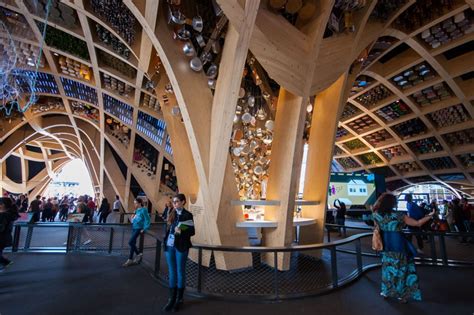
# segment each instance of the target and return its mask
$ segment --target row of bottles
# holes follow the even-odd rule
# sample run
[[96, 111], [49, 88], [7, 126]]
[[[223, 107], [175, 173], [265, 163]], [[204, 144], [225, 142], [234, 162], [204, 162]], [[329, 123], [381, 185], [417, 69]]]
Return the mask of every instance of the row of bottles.
[[346, 129], [342, 127], [338, 127], [336, 133], [336, 138], [337, 140], [348, 135], [349, 133]]
[[[90, 57], [87, 45], [84, 41], [78, 38], [60, 30], [55, 28], [48, 25], [46, 29], [45, 41], [48, 46], [55, 48], [85, 60], [89, 61]], [[40, 32], [43, 32], [44, 24], [40, 22], [37, 22], [38, 26]]]
[[440, 110], [428, 114], [428, 117], [433, 121], [437, 128], [441, 128], [457, 124], [462, 123], [469, 120], [470, 116], [464, 108], [462, 104], [457, 104], [459, 105], [452, 106], [448, 108], [444, 108]]
[[367, 165], [375, 165], [381, 163], [383, 163], [383, 161], [377, 154], [373, 152], [368, 152], [370, 153], [363, 154], [356, 157], [364, 164]]
[[137, 129], [158, 144], [161, 145], [163, 142], [165, 134], [166, 124], [164, 120], [156, 118], [140, 111], [139, 110], [137, 125]]
[[345, 153], [339, 146], [335, 145], [334, 150], [334, 154], [335, 156], [344, 154]]
[[107, 90], [113, 91], [124, 97], [133, 97], [134, 95], [134, 88], [128, 84], [105, 73], [101, 73], [101, 80], [104, 88], [109, 89]]
[[379, 150], [388, 160], [391, 160], [392, 158], [402, 156], [406, 154], [407, 153], [403, 147], [399, 145], [397, 145], [395, 146]]
[[451, 89], [443, 82], [417, 92], [411, 95], [412, 99], [420, 106], [425, 106], [436, 103], [443, 100], [447, 99], [453, 96]]
[[370, 116], [366, 115], [362, 117], [348, 123], [347, 124], [349, 127], [359, 134], [363, 133], [369, 130], [379, 126]]
[[135, 142], [133, 158], [133, 162], [140, 171], [149, 177], [153, 180], [155, 179], [157, 162], [158, 158], [158, 151], [151, 146], [148, 142], [138, 135], [135, 137]]
[[[92, 69], [88, 66], [78, 61], [68, 57], [59, 56], [58, 61], [61, 73], [74, 77], [76, 77], [87, 81], [91, 80], [92, 73]], [[57, 56], [59, 54], [54, 54]]]
[[413, 161], [414, 162], [406, 162], [393, 165], [397, 170], [399, 173], [404, 174], [409, 174], [413, 172], [421, 170], [421, 168], [417, 163]]
[[394, 24], [400, 28], [406, 31], [411, 31], [424, 25], [444, 14], [452, 9], [454, 4], [454, 0], [430, 0], [428, 1], [417, 1], [406, 10], [395, 20]]
[[423, 134], [425, 133], [427, 129], [425, 125], [419, 118], [415, 118], [401, 123], [396, 125], [392, 127], [397, 134], [403, 139], [405, 139], [416, 136], [417, 135]]
[[437, 152], [442, 151], [444, 150], [442, 146], [437, 140], [435, 137], [433, 137], [422, 139], [408, 143], [409, 148], [414, 152], [417, 154], [424, 154]]
[[130, 45], [134, 42], [136, 33], [135, 30], [136, 19], [135, 17], [124, 3], [120, 0], [91, 0], [92, 10], [101, 17], [106, 20], [113, 29]]
[[376, 132], [370, 134], [364, 137], [364, 139], [368, 142], [374, 147], [376, 147], [380, 145], [385, 143], [386, 141], [391, 140], [394, 138], [392, 136], [387, 130], [383, 129]]
[[105, 132], [115, 138], [122, 144], [123, 144], [125, 148], [128, 148], [130, 141], [130, 129], [126, 125], [119, 121], [106, 115], [105, 116], [106, 120], [105, 118], [106, 123]]
[[41, 96], [36, 103], [32, 104], [30, 107], [31, 112], [34, 114], [42, 113], [52, 111], [65, 111], [64, 105], [61, 100], [60, 98], [50, 97]]
[[123, 75], [135, 81], [137, 72], [135, 68], [115, 57], [99, 49], [96, 49], [97, 57], [100, 64], [103, 65], [107, 66], [117, 71]]
[[390, 104], [375, 111], [376, 114], [386, 122], [391, 122], [407, 114], [411, 113], [411, 111], [409, 107], [403, 101], [399, 100], [396, 101]]
[[474, 166], [474, 153], [467, 153], [469, 154], [465, 154], [457, 155], [457, 157], [461, 163], [464, 167], [469, 168]]
[[76, 81], [62, 77], [61, 76], [61, 80], [66, 96], [77, 99], [96, 105], [98, 104], [98, 100], [97, 93], [95, 89], [91, 87]]
[[449, 157], [439, 157], [441, 158], [436, 158], [424, 160], [422, 160], [422, 163], [430, 170], [435, 170], [446, 169], [455, 168], [456, 166], [452, 159]]
[[343, 121], [349, 119], [349, 118], [358, 114], [361, 112], [358, 108], [353, 105], [349, 103], [346, 103], [346, 104], [343, 111], [341, 115], [341, 119], [339, 120]]
[[336, 158], [336, 161], [346, 170], [357, 168], [361, 167], [360, 166], [352, 157], [346, 157], [342, 158]]
[[32, 40], [36, 40], [34, 34], [31, 30], [24, 16], [8, 9], [0, 6], [0, 13], [1, 21], [5, 23], [6, 29], [10, 34], [10, 35], [15, 36], [21, 38]]
[[100, 118], [100, 113], [98, 109], [93, 106], [77, 101], [71, 101], [70, 103], [72, 112], [74, 114], [95, 122], [96, 123], [98, 123]]
[[157, 98], [146, 93], [142, 93], [142, 101], [141, 105], [142, 107], [146, 107], [157, 112], [159, 112], [161, 111], [161, 107], [159, 102]]
[[[2, 59], [2, 64], [15, 65], [18, 67], [23, 67], [27, 66], [31, 67], [35, 67], [38, 62], [38, 68], [43, 68], [45, 65], [45, 60], [44, 55], [40, 52], [39, 47], [23, 42], [12, 40], [2, 37], [0, 37], [0, 56]], [[40, 55], [39, 62], [38, 61], [38, 55]]]
[[23, 92], [29, 93], [33, 92], [37, 93], [54, 94], [59, 94], [58, 86], [53, 75], [47, 73], [25, 70], [16, 70], [14, 73], [17, 81]]
[[130, 58], [130, 54], [131, 54], [130, 50], [126, 45], [122, 43], [120, 39], [115, 36], [105, 28], [99, 24], [95, 24], [96, 33], [100, 41], [104, 44], [112, 48], [112, 50], [121, 56], [128, 60]]
[[367, 147], [363, 142], [358, 139], [354, 139], [343, 143], [344, 146], [350, 151], [352, 151], [362, 149], [367, 149]]
[[357, 97], [356, 100], [358, 102], [366, 107], [370, 107], [376, 104], [380, 101], [392, 95], [393, 93], [387, 88], [383, 85], [381, 84], [371, 89], [365, 93]]
[[171, 155], [173, 155], [173, 151], [171, 143], [171, 140], [169, 134], [167, 134], [165, 146], [165, 151]]
[[446, 141], [449, 145], [454, 147], [457, 146], [462, 146], [472, 144], [474, 143], [474, 128], [470, 128], [472, 129], [468, 129], [455, 132], [444, 135], [443, 136]]
[[103, 98], [104, 110], [118, 118], [123, 122], [131, 126], [132, 124], [132, 120], [133, 110], [132, 106], [128, 105], [104, 93], [103, 94]]
[[465, 35], [472, 33], [474, 30], [474, 23], [473, 25], [474, 18], [471, 10], [466, 10], [442, 22], [437, 24], [430, 28], [422, 32], [419, 37], [434, 49], [444, 45]]
[[422, 63], [403, 71], [403, 72], [396, 75], [390, 80], [401, 89], [406, 89], [417, 85], [423, 82], [431, 79], [435, 77], [436, 73], [426, 62], [422, 62]]

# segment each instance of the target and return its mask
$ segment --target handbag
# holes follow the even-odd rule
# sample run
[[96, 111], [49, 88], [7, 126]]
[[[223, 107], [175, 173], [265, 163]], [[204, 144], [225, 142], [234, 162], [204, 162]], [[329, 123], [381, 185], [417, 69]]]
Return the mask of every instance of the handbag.
[[383, 244], [381, 235], [380, 228], [376, 222], [372, 237], [372, 249], [375, 251], [382, 251], [383, 249]]

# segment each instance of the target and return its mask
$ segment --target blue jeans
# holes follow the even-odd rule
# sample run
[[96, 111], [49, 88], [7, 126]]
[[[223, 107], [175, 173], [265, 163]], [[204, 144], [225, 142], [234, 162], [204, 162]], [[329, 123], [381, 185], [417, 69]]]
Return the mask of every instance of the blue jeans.
[[185, 268], [188, 255], [188, 250], [181, 252], [174, 247], [169, 247], [167, 246], [165, 251], [166, 259], [169, 271], [169, 288], [175, 288], [184, 289], [186, 283], [185, 278], [186, 274]]
[[133, 259], [134, 252], [136, 254], [139, 254], [139, 252], [136, 245], [136, 241], [140, 234], [141, 229], [133, 229], [132, 232], [129, 242], [130, 250], [129, 259]]

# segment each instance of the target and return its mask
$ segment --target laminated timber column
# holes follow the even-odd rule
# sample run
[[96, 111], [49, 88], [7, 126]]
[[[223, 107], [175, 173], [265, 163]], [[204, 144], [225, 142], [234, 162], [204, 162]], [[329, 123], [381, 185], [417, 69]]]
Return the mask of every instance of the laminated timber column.
[[316, 219], [316, 224], [301, 229], [300, 234], [300, 244], [307, 244], [322, 243], [323, 241], [327, 201], [329, 178], [337, 125], [347, 97], [346, 87], [348, 80], [347, 73], [340, 76], [338, 80], [322, 92], [316, 96], [313, 112], [312, 123], [308, 145], [308, 152], [306, 168], [304, 191], [304, 199], [311, 200], [319, 200], [319, 205], [305, 206], [303, 209], [303, 217], [310, 217]]
[[[278, 221], [278, 227], [274, 229], [264, 229], [264, 242], [265, 246], [287, 246], [291, 245], [293, 238], [293, 213], [298, 179], [301, 167], [303, 140], [303, 134], [306, 106], [308, 102], [308, 98], [296, 96], [282, 88], [279, 95], [274, 130], [274, 139], [272, 145], [272, 151], [266, 199], [271, 200], [279, 200], [280, 206], [267, 206], [265, 209], [265, 220]], [[290, 255], [285, 255], [288, 259]]]

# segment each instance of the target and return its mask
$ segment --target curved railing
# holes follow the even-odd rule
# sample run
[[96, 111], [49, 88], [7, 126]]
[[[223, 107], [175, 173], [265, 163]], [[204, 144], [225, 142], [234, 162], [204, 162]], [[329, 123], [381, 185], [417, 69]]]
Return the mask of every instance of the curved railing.
[[[277, 300], [311, 296], [326, 293], [343, 286], [355, 280], [368, 270], [380, 266], [380, 257], [371, 248], [371, 239], [372, 233], [370, 228], [354, 228], [345, 226], [347, 234], [358, 233], [342, 239], [320, 244], [283, 247], [244, 247], [218, 246], [194, 244], [190, 251], [187, 263], [186, 284], [188, 293], [197, 296], [240, 300]], [[117, 255], [126, 255], [129, 249], [127, 245], [132, 226], [125, 224], [89, 224], [71, 223], [39, 224], [17, 223], [15, 226], [13, 251], [72, 252], [82, 252]], [[425, 255], [416, 259], [417, 264], [436, 266], [474, 266], [474, 253], [470, 246], [459, 245], [459, 241], [462, 236], [474, 239], [474, 233], [406, 232], [406, 234], [420, 234], [430, 241], [426, 244]], [[164, 223], [155, 223], [140, 239], [140, 246], [144, 254], [143, 263], [162, 284], [167, 284], [168, 272], [161, 239], [164, 234]], [[342, 226], [328, 225], [328, 231]], [[327, 236], [331, 238], [331, 231]]]

